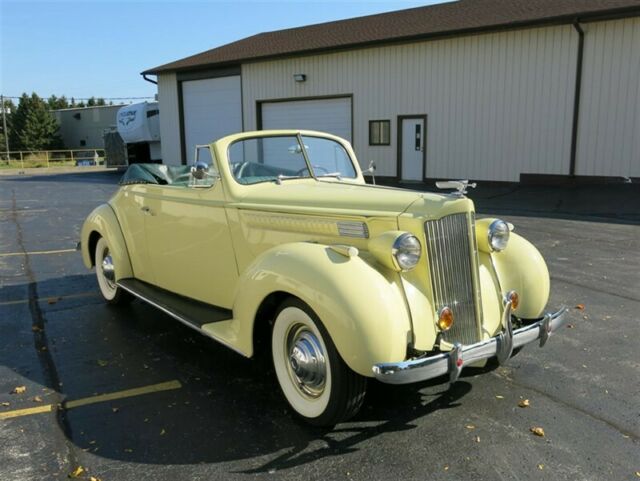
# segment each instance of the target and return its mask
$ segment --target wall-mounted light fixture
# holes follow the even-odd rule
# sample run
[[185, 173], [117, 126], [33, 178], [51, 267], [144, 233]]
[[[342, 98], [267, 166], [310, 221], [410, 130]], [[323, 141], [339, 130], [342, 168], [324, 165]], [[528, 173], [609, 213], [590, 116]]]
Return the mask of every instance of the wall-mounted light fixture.
[[297, 82], [305, 82], [307, 77], [306, 74], [298, 73], [297, 73], [293, 75], [294, 80]]

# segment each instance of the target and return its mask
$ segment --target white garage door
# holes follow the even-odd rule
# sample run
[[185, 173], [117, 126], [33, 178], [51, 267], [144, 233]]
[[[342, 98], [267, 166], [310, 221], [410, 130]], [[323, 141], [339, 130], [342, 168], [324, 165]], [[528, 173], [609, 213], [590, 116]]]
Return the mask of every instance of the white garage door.
[[[239, 76], [231, 76], [211, 79], [188, 81], [182, 83], [183, 112], [186, 155], [188, 164], [193, 163], [195, 146], [199, 144], [207, 144], [224, 136], [242, 131], [241, 81]], [[210, 158], [202, 158], [204, 152], [200, 152], [200, 159], [210, 162]]]
[[346, 139], [351, 142], [352, 121], [351, 116], [351, 98], [334, 98], [326, 99], [262, 103], [262, 129], [287, 129], [316, 130], [330, 133]]

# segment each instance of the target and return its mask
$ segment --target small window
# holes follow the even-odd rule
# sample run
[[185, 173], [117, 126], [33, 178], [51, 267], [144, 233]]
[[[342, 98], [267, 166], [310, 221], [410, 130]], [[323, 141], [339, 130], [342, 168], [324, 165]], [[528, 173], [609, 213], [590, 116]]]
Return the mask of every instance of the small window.
[[390, 120], [374, 120], [369, 122], [369, 145], [375, 146], [376, 145], [390, 145]]

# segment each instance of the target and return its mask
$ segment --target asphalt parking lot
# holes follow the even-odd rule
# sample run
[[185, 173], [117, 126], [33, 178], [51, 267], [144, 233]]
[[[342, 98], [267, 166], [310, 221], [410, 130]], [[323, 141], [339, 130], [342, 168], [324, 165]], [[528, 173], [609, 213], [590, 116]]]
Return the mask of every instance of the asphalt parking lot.
[[[81, 465], [80, 479], [121, 480], [235, 479], [262, 478], [277, 479], [412, 480], [439, 479], [640, 480], [640, 219], [632, 207], [640, 201], [638, 186], [612, 187], [613, 195], [578, 194], [560, 187], [489, 194], [479, 188], [476, 194], [480, 213], [499, 212], [544, 253], [552, 276], [551, 307], [571, 306], [571, 324], [541, 349], [530, 345], [504, 366], [487, 372], [469, 371], [452, 387], [431, 383], [398, 387], [371, 383], [363, 409], [356, 418], [331, 430], [312, 429], [293, 418], [281, 397], [271, 370], [265, 364], [247, 360], [139, 302], [118, 309], [102, 303], [93, 272], [87, 272], [75, 247], [83, 218], [117, 188], [117, 172], [0, 177], [0, 480], [64, 479]], [[531, 433], [533, 427], [543, 428], [544, 438]], [[527, 398], [530, 407], [517, 406]]]

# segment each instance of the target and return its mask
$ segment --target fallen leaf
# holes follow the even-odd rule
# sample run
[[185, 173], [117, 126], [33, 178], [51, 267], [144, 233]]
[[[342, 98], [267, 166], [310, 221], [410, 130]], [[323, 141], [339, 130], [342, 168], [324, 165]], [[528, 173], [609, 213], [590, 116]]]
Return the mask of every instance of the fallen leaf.
[[519, 407], [524, 408], [529, 407], [530, 405], [530, 401], [527, 399], [522, 399], [518, 404]]
[[467, 430], [468, 429], [471, 430], [475, 429], [475, 426], [470, 424], [465, 426]]
[[449, 466], [448, 465], [444, 465], [444, 471], [448, 471], [449, 470]]
[[636, 471], [635, 473], [636, 477], [639, 477], [640, 479], [640, 471]]
[[31, 328], [33, 332], [42, 332], [43, 330], [42, 328], [36, 325], [33, 325], [32, 328]]
[[545, 433], [542, 427], [532, 427], [531, 426], [530, 431], [537, 436], [544, 437], [545, 435]]
[[500, 395], [496, 395], [496, 397], [495, 395], [496, 399], [504, 399], [504, 396]]
[[165, 429], [162, 429], [160, 433], [161, 436], [166, 434], [166, 433]]
[[113, 413], [115, 413], [119, 412], [119, 408], [115, 407], [113, 407], [112, 410]]
[[43, 400], [41, 396], [34, 396], [32, 400], [34, 402], [39, 402], [37, 403], [43, 402]]
[[124, 451], [128, 453], [132, 453], [133, 451], [133, 449], [129, 448], [125, 448]]
[[537, 466], [539, 470], [543, 470], [544, 468], [544, 464], [538, 464]]
[[6, 407], [10, 406], [10, 403], [8, 402], [3, 402], [1, 403], [0, 404], [1, 406]]
[[99, 478], [92, 476], [89, 479], [89, 481], [101, 481], [100, 478]]
[[81, 476], [85, 471], [85, 470], [82, 466], [78, 466], [67, 476], [70, 478], [77, 478]]
[[14, 388], [11, 392], [11, 394], [22, 394], [26, 392], [26, 386], [22, 385], [23, 386], [18, 386]]
[[59, 298], [53, 297], [47, 299], [48, 304], [54, 304], [58, 302]]
[[572, 323], [568, 324], [567, 323], [567, 328], [573, 328], [575, 327], [574, 324], [570, 324]]
[[474, 440], [475, 440], [476, 443], [480, 443], [480, 436], [476, 436]]
[[108, 361], [99, 359], [98, 361], [97, 359], [97, 364], [101, 367], [106, 367], [108, 365]]
[[584, 310], [585, 308], [584, 304], [578, 304], [574, 307], [579, 310]]

